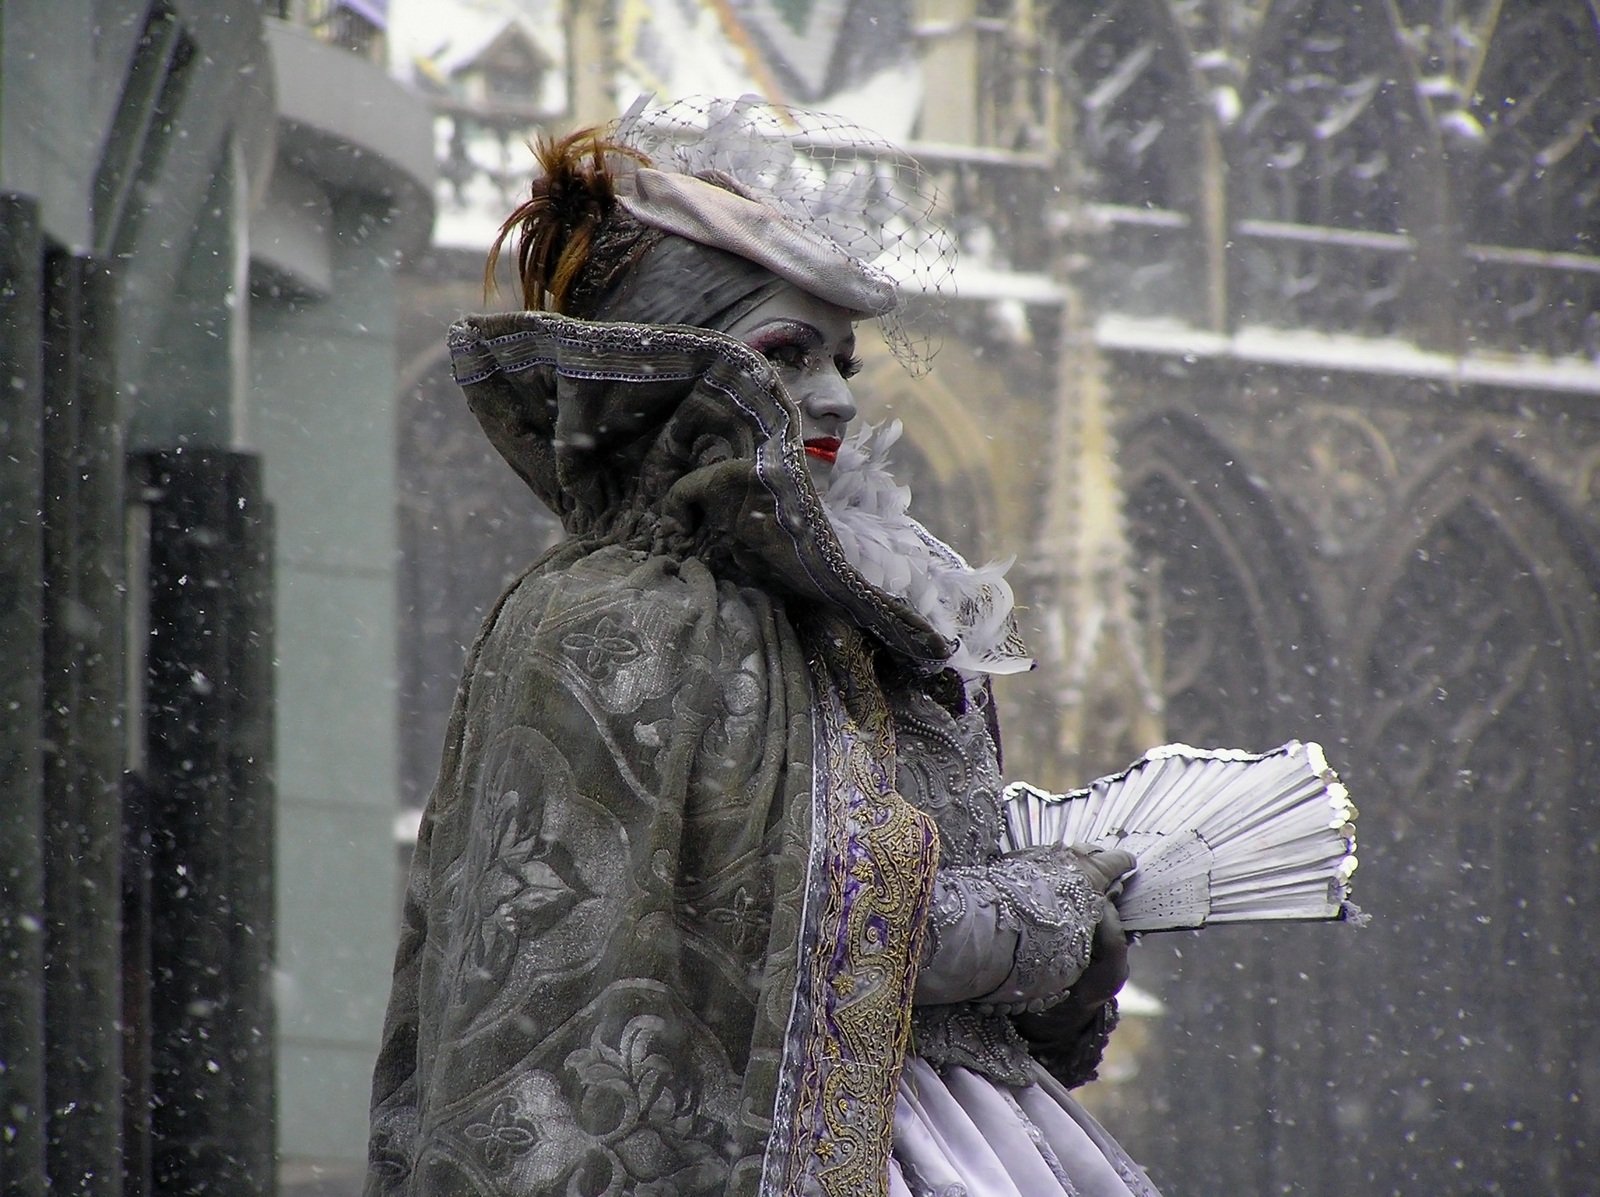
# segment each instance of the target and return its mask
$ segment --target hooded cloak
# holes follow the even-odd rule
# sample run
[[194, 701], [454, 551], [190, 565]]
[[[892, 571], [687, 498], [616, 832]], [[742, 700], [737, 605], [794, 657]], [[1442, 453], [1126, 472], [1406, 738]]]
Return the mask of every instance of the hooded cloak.
[[795, 408], [760, 355], [721, 334], [681, 327], [589, 323], [541, 313], [467, 319], [450, 333], [455, 372], [491, 441], [563, 522], [569, 538], [512, 585], [489, 616], [469, 656], [410, 876], [395, 979], [375, 1081], [369, 1197], [542, 1194], [880, 1194], [886, 1181], [895, 1104], [939, 843], [932, 820], [895, 792], [893, 725], [872, 661], [885, 648], [908, 670], [935, 673], [955, 648], [905, 602], [873, 587], [846, 562], [808, 479]]

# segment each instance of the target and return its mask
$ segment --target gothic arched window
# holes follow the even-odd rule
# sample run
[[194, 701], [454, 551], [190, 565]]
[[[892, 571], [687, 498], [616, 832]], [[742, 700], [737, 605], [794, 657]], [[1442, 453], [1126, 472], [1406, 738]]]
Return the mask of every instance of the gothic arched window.
[[1482, 149], [1464, 161], [1469, 233], [1475, 242], [1592, 255], [1600, 251], [1600, 43], [1593, 16], [1582, 3], [1509, 6], [1492, 38], [1472, 98], [1471, 113], [1482, 130]]
[[1087, 17], [1074, 19], [1057, 47], [1058, 74], [1075, 104], [1075, 136], [1085, 177], [1084, 190], [1106, 236], [1105, 248], [1094, 256], [1105, 267], [1094, 281], [1108, 308], [1134, 314], [1183, 314], [1196, 323], [1206, 323], [1204, 272], [1207, 217], [1206, 162], [1217, 158], [1215, 127], [1202, 99], [1186, 37], [1165, 4], [1143, 0], [1120, 0]]
[[[1257, 473], [1195, 421], [1168, 414], [1151, 420], [1126, 437], [1123, 455], [1131, 538], [1152, 611], [1162, 628], [1162, 681], [1168, 737], [1190, 743], [1266, 747], [1298, 734], [1330, 734], [1309, 718], [1320, 682], [1303, 668], [1326, 655], [1297, 540], [1280, 508], [1255, 480]], [[1131, 1145], [1156, 1168], [1158, 1178], [1182, 1178], [1194, 1191], [1240, 1193], [1285, 1192], [1295, 1178], [1291, 1162], [1311, 1152], [1327, 1120], [1327, 1094], [1310, 1079], [1334, 1072], [1326, 1030], [1334, 1013], [1319, 956], [1328, 938], [1300, 928], [1208, 929], [1206, 943], [1157, 936], [1140, 948], [1139, 982], [1158, 991], [1168, 1011], [1155, 1030], [1159, 1042], [1148, 1063], [1156, 1094], [1182, 1095], [1183, 1111], [1154, 1112]], [[1219, 1131], [1228, 1135], [1232, 1149], [1219, 1153], [1210, 1145]]]
[[1486, 348], [1589, 358], [1600, 356], [1600, 31], [1587, 4], [1572, 2], [1507, 7], [1484, 53], [1465, 126], [1469, 136], [1455, 156], [1457, 183], [1468, 240], [1468, 326]]
[[[1600, 1026], [1600, 1002], [1585, 978], [1593, 950], [1568, 912], [1593, 908], [1600, 855], [1600, 825], [1593, 816], [1595, 703], [1584, 669], [1597, 644], [1596, 576], [1590, 550], [1534, 480], [1488, 442], [1460, 455], [1412, 491], [1364, 587], [1373, 599], [1351, 647], [1362, 719], [1355, 747], [1381, 788], [1381, 820], [1370, 820], [1362, 839], [1362, 871], [1383, 881], [1366, 896], [1374, 917], [1367, 951], [1350, 960], [1346, 998], [1370, 1012], [1349, 1066], [1368, 1079], [1352, 1125], [1366, 1145], [1370, 1191], [1452, 1191], [1462, 1180], [1452, 1161], [1468, 1161], [1476, 1176], [1515, 1177], [1528, 1191], [1553, 1192], [1587, 1171], [1583, 1116], [1574, 1101], [1595, 1078], [1569, 1046], [1590, 1041]], [[1407, 960], [1414, 991], [1395, 1001], [1392, 961]]]
[[1415, 248], [1406, 208], [1415, 157], [1428, 153], [1427, 115], [1416, 96], [1398, 32], [1388, 21], [1340, 0], [1302, 0], [1277, 4], [1262, 27], [1239, 118], [1233, 128], [1232, 231], [1241, 251], [1241, 315], [1247, 322], [1384, 336], [1400, 331], [1402, 295]]

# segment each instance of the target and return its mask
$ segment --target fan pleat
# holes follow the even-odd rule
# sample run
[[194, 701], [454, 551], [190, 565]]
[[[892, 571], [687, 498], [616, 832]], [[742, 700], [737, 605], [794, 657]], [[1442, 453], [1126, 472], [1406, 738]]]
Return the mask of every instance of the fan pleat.
[[1127, 769], [1064, 795], [1017, 783], [1005, 789], [1003, 850], [1048, 844], [1120, 846], [1134, 854], [1138, 863], [1116, 900], [1127, 930], [1172, 930], [1218, 922], [1338, 919], [1349, 913], [1349, 879], [1355, 868], [1355, 808], [1318, 744], [1292, 740], [1269, 753], [1200, 749], [1178, 743], [1153, 749]]

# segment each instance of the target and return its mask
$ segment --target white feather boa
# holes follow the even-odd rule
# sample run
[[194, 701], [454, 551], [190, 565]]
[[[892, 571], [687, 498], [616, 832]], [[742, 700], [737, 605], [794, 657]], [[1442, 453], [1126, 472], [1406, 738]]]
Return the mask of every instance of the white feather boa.
[[859, 428], [841, 446], [833, 466], [819, 486], [819, 496], [846, 557], [871, 585], [908, 601], [934, 629], [957, 645], [946, 664], [968, 674], [1002, 674], [1026, 671], [1034, 664], [1023, 649], [1013, 620], [1014, 596], [1004, 576], [1015, 558], [974, 568], [909, 515], [910, 489], [895, 482], [887, 468], [887, 453], [904, 431], [898, 420], [885, 425]]

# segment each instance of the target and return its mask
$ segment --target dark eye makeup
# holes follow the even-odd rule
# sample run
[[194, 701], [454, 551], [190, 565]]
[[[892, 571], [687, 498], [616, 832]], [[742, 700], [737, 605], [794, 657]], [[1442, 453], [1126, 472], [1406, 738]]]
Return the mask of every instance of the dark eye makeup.
[[[815, 363], [815, 355], [823, 346], [824, 338], [820, 330], [805, 322], [793, 320], [779, 320], [761, 329], [748, 339], [748, 344], [776, 365], [788, 369], [801, 370], [809, 368]], [[862, 368], [862, 361], [853, 352], [842, 352], [834, 356], [834, 363], [842, 377], [849, 379]]]
[[812, 358], [811, 347], [794, 341], [783, 340], [760, 348], [764, 356], [773, 363], [786, 368], [798, 370], [803, 369], [809, 364]]

